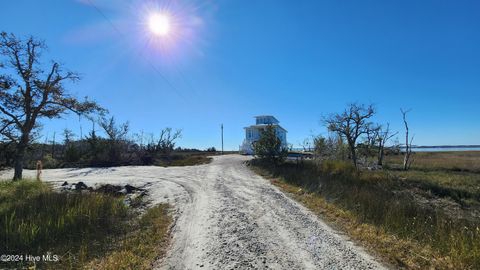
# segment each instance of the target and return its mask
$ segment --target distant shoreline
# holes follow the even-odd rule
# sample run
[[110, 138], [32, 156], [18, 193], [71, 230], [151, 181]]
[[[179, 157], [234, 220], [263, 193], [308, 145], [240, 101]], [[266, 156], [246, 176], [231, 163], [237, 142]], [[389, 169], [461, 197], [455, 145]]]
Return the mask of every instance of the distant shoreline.
[[[418, 152], [447, 152], [462, 151], [460, 152], [467, 151], [480, 151], [480, 145], [439, 145], [435, 146], [412, 146], [412, 150]], [[405, 150], [405, 146], [401, 146], [399, 150], [404, 151]]]
[[[445, 145], [427, 146], [415, 146], [415, 145], [411, 147], [415, 149], [422, 148], [479, 148], [480, 150], [480, 145]], [[401, 146], [401, 148], [406, 148], [403, 146]]]

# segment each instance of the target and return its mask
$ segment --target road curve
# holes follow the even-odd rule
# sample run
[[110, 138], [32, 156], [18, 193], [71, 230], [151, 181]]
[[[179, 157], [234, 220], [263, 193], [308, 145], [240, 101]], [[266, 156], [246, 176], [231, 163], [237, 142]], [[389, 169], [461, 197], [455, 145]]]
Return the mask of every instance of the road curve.
[[190, 198], [180, 211], [173, 233], [173, 244], [167, 257], [158, 268], [162, 269], [272, 269], [380, 269], [384, 267], [361, 249], [333, 230], [302, 206], [285, 195], [267, 181], [250, 171], [243, 162], [248, 158], [237, 155], [216, 157], [212, 163], [197, 170], [192, 183], [182, 183], [187, 191]]
[[[89, 185], [102, 183], [123, 184], [127, 183], [148, 188], [152, 204], [167, 202], [174, 205], [175, 224], [172, 228], [172, 242], [166, 257], [159, 261], [155, 269], [384, 269], [384, 266], [346, 238], [331, 228], [307, 209], [284, 194], [266, 180], [252, 172], [244, 163], [249, 158], [239, 155], [215, 156], [212, 163], [198, 166], [178, 167], [133, 166], [109, 168], [60, 169], [44, 170], [42, 177], [58, 186], [65, 181], [73, 182], [82, 181]], [[0, 172], [0, 178], [11, 178], [12, 171]], [[24, 175], [33, 176], [36, 172], [27, 170]]]

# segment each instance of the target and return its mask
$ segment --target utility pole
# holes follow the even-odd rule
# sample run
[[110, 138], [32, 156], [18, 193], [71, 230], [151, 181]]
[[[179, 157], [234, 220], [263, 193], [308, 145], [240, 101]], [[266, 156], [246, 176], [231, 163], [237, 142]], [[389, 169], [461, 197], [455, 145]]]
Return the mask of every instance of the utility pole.
[[221, 153], [223, 156], [224, 150], [223, 135], [223, 122], [221, 125]]

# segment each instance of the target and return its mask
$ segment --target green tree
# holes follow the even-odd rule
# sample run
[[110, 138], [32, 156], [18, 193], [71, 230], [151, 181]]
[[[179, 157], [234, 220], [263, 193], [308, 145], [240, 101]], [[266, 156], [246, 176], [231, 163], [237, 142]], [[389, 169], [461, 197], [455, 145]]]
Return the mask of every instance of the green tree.
[[253, 148], [255, 155], [262, 159], [275, 164], [283, 162], [286, 157], [288, 152], [286, 147], [282, 145], [281, 141], [278, 137], [276, 133], [275, 129], [273, 125], [267, 125], [265, 129], [261, 131], [259, 140], [255, 141], [253, 144]]

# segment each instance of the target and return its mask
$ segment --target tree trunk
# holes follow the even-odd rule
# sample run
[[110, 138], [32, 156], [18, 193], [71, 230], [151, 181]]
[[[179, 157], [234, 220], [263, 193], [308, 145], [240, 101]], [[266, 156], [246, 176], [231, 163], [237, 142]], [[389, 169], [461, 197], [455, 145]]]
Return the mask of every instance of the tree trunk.
[[[408, 142], [408, 138], [406, 141], [406, 145], [404, 158], [403, 165], [403, 170], [407, 171], [408, 169], [408, 165], [410, 157], [410, 146]], [[407, 139], [408, 137], [408, 130], [407, 132]]]
[[384, 152], [384, 143], [385, 143], [382, 139], [379, 143], [378, 156], [377, 165], [382, 166], [383, 166]]
[[17, 145], [16, 144], [16, 149], [14, 159], [14, 175], [13, 180], [20, 180], [22, 179], [22, 175], [24, 162], [25, 153], [29, 142], [29, 134], [31, 129], [27, 130], [23, 130], [23, 133]]
[[14, 158], [15, 159], [14, 164], [14, 175], [13, 180], [21, 180], [22, 178], [23, 167], [25, 152], [26, 148], [26, 144], [24, 143], [20, 143], [17, 146], [16, 152]]
[[349, 147], [351, 152], [351, 156], [353, 163], [356, 169], [357, 167], [357, 161], [355, 145], [354, 143], [349, 142]]
[[378, 160], [377, 165], [382, 166], [383, 166], [384, 150], [383, 146], [382, 145], [379, 151]]

